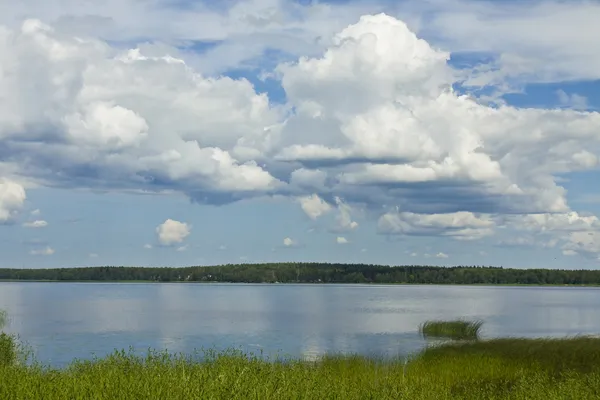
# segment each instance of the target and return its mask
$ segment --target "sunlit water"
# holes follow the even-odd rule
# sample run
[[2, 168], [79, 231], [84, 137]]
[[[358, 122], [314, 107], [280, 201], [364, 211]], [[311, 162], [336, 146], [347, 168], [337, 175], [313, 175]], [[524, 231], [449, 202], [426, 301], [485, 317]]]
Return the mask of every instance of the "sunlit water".
[[325, 353], [352, 353], [389, 356], [403, 355], [419, 350], [425, 343], [418, 333], [418, 325], [429, 319], [475, 318], [484, 320], [483, 337], [514, 336], [525, 337], [558, 336], [600, 333], [600, 288], [451, 286], [298, 285], [206, 284], [182, 283], [149, 284], [139, 283], [53, 283], [19, 282], [15, 283], [0, 283], [0, 308], [8, 312], [11, 321], [6, 330], [16, 334], [32, 347], [39, 362], [62, 367], [74, 358], [89, 358], [93, 355], [102, 356], [116, 349], [127, 349], [131, 346], [142, 352], [149, 348], [189, 353], [200, 348], [236, 348], [257, 354], [312, 358]]

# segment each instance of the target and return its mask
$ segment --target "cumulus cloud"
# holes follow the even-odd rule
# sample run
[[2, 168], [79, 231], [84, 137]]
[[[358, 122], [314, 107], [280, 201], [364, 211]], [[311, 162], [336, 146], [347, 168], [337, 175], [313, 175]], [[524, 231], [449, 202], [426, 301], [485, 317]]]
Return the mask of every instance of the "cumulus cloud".
[[564, 90], [559, 90], [556, 92], [559, 101], [562, 106], [569, 107], [575, 109], [584, 110], [588, 108], [588, 99], [584, 96], [579, 95], [575, 93], [571, 94], [566, 93]]
[[[278, 121], [281, 113], [270, 106], [267, 95], [256, 93], [249, 81], [226, 78], [208, 79], [194, 71], [181, 60], [168, 56], [146, 56], [137, 48], [121, 52], [100, 41], [65, 36], [37, 20], [26, 20], [17, 31], [0, 30], [0, 57], [3, 61], [4, 78], [0, 84], [0, 90], [16, 94], [9, 100], [0, 100], [0, 128], [1, 150], [6, 161], [20, 163], [27, 158], [28, 163], [20, 166], [27, 175], [46, 185], [141, 189], [147, 190], [178, 189], [201, 201], [270, 192], [282, 184], [256, 163], [268, 148], [271, 134], [263, 128]], [[57, 169], [64, 171], [64, 181], [51, 171]]]
[[[1, 91], [14, 94], [9, 98], [0, 98], [0, 156], [37, 184], [56, 187], [92, 187], [112, 190], [179, 191], [200, 202], [224, 203], [255, 196], [282, 195], [298, 200], [303, 211], [313, 220], [336, 210], [334, 231], [349, 231], [359, 227], [351, 213], [357, 203], [378, 215], [378, 230], [384, 234], [444, 236], [459, 239], [481, 239], [503, 225], [560, 241], [561, 250], [591, 255], [600, 253], [597, 217], [573, 214], [557, 176], [597, 167], [600, 150], [600, 113], [564, 109], [526, 109], [509, 106], [490, 107], [472, 96], [458, 94], [452, 87], [466, 78], [449, 65], [450, 51], [436, 47], [416, 35], [405, 22], [384, 14], [366, 15], [332, 35], [323, 35], [324, 50], [278, 65], [273, 76], [281, 81], [287, 104], [275, 105], [266, 94], [259, 94], [248, 80], [205, 76], [190, 62], [165, 48], [142, 46], [122, 50], [100, 40], [81, 38], [33, 19], [0, 31]], [[10, 221], [26, 199], [23, 187], [13, 182], [0, 182], [0, 222]], [[156, 229], [161, 244], [181, 243], [189, 233], [188, 225], [169, 219]], [[481, 40], [471, 29], [480, 22], [465, 16], [467, 23], [452, 27], [449, 41]], [[262, 13], [249, 17], [253, 25], [273, 24], [279, 17]], [[496, 79], [483, 71], [470, 77], [471, 85]], [[505, 56], [503, 65], [517, 65], [523, 53]], [[434, 17], [432, 27], [442, 26], [445, 20]], [[578, 99], [565, 93], [571, 103]]]
[[508, 245], [535, 246], [547, 248], [560, 247], [564, 255], [573, 255], [577, 254], [594, 259], [600, 259], [600, 220], [595, 215], [583, 215], [574, 211], [563, 213], [546, 213], [526, 215], [501, 216], [497, 218], [500, 224], [518, 231], [526, 232], [527, 236], [518, 236], [500, 241], [500, 244]]
[[335, 200], [338, 209], [338, 213], [335, 220], [335, 224], [331, 231], [338, 232], [342, 232], [354, 230], [358, 227], [358, 223], [352, 219], [351, 212], [351, 207], [343, 202], [339, 197], [336, 197]]
[[302, 209], [306, 214], [310, 218], [314, 220], [324, 214], [329, 212], [332, 207], [325, 201], [315, 194], [311, 194], [313, 195], [301, 197], [299, 200]]
[[[282, 130], [282, 148], [277, 156], [282, 159], [308, 165], [320, 164], [334, 183], [329, 189], [344, 193], [345, 200], [385, 204], [400, 204], [406, 211], [424, 213], [438, 211], [522, 212], [526, 213], [568, 211], [564, 189], [555, 182], [554, 174], [589, 168], [597, 163], [592, 154], [599, 149], [598, 127], [600, 114], [562, 110], [519, 109], [507, 106], [492, 108], [453, 91], [451, 86], [455, 78], [447, 62], [449, 54], [433, 48], [413, 34], [403, 22], [384, 15], [363, 16], [359, 22], [345, 29], [335, 37], [333, 45], [319, 58], [303, 58], [296, 63], [280, 65], [279, 70], [289, 100], [297, 110]], [[308, 125], [312, 128], [299, 137], [298, 127]]]
[[156, 228], [156, 232], [158, 236], [158, 240], [161, 245], [170, 246], [175, 244], [180, 243], [191, 233], [191, 226], [186, 223], [170, 219], [168, 219], [163, 223]]
[[25, 227], [32, 228], [42, 228], [47, 226], [48, 225], [47, 221], [43, 220], [34, 220], [36, 221], [26, 222], [22, 225]]
[[282, 243], [284, 248], [293, 248], [300, 247], [300, 245], [298, 241], [293, 239], [289, 237], [285, 237], [287, 238], [284, 238]]
[[344, 237], [338, 236], [336, 239], [336, 243], [339, 244], [346, 244], [350, 242]]
[[10, 222], [12, 221], [22, 207], [26, 199], [25, 189], [19, 184], [13, 181], [6, 179], [0, 179], [0, 224]]
[[[449, 257], [446, 253], [440, 252], [436, 253], [438, 254], [433, 254], [425, 253], [424, 256], [426, 258], [430, 258], [432, 257], [437, 258], [444, 259]], [[410, 255], [414, 255], [413, 254], [416, 256], [415, 252]]]
[[55, 250], [49, 246], [47, 246], [44, 248], [31, 250], [30, 253], [32, 255], [46, 256], [53, 255], [55, 252]]
[[389, 234], [427, 236], [448, 236], [455, 239], [464, 240], [478, 239], [493, 234], [494, 221], [488, 215], [479, 215], [469, 212], [462, 212], [438, 214], [420, 214], [408, 212], [390, 212], [381, 216], [378, 221], [378, 229], [380, 233]]

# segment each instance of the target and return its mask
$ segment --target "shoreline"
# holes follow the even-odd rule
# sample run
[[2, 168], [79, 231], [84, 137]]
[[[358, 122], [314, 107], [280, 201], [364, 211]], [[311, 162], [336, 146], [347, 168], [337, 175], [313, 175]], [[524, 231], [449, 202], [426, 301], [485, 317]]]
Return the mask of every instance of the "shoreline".
[[504, 284], [474, 283], [405, 283], [401, 282], [395, 283], [383, 283], [367, 282], [363, 283], [343, 282], [246, 282], [224, 281], [164, 281], [142, 280], [54, 280], [32, 279], [0, 279], [0, 283], [30, 282], [33, 283], [119, 283], [162, 284], [228, 284], [251, 285], [321, 285], [325, 286], [330, 285], [371, 286], [462, 286], [485, 287], [557, 287], [590, 288], [600, 288], [600, 284], [534, 284], [508, 283]]

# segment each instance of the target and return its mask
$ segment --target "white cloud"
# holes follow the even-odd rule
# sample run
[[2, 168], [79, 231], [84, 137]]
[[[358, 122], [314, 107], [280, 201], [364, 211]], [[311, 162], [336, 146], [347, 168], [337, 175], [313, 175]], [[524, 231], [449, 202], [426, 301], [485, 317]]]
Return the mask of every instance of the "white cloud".
[[150, 244], [144, 244], [143, 248], [144, 247], [146, 249], [152, 249], [153, 246]]
[[[508, 107], [492, 108], [479, 103], [470, 97], [457, 95], [451, 88], [456, 79], [447, 63], [448, 53], [434, 49], [414, 35], [402, 22], [383, 15], [363, 17], [336, 36], [334, 43], [320, 58], [303, 58], [297, 63], [282, 65], [278, 68], [287, 97], [297, 110], [282, 129], [280, 159], [318, 166], [340, 184], [327, 189], [341, 191], [350, 203], [357, 200], [387, 204], [404, 203], [402, 208], [409, 212], [432, 213], [445, 208], [449, 210], [509, 212], [564, 212], [569, 210], [565, 197], [565, 190], [556, 183], [554, 174], [586, 169], [598, 163], [593, 154], [600, 150], [600, 138], [597, 134], [600, 118], [599, 113], [578, 113], [568, 110], [543, 110]], [[310, 126], [310, 130], [300, 134], [300, 126]], [[478, 200], [469, 205], [467, 198]]]
[[29, 213], [33, 216], [41, 215], [39, 214], [41, 213], [40, 209], [37, 209], [33, 210]]
[[344, 237], [338, 236], [336, 239], [336, 243], [339, 244], [346, 244], [350, 242]]
[[44, 256], [49, 255], [53, 255], [55, 252], [55, 250], [48, 246], [47, 246], [44, 248], [32, 250], [30, 252], [31, 255], [40, 255]]
[[600, 260], [600, 231], [580, 231], [578, 232], [570, 232], [566, 237], [566, 243], [562, 246], [563, 254], [568, 255], [575, 253], [594, 259]]
[[297, 241], [296, 241], [289, 237], [287, 237], [283, 239], [283, 246], [286, 247], [295, 247], [298, 245]]
[[[547, 1], [503, 3], [489, 1], [481, 2], [458, 0], [443, 2], [433, 0], [420, 3], [419, 11], [428, 14], [427, 22], [420, 33], [436, 37], [438, 45], [460, 52], [484, 52], [492, 56], [492, 62], [484, 61], [468, 79], [472, 84], [506, 83], [507, 78], [521, 82], [529, 81], [538, 82], [595, 79], [600, 78], [600, 46], [594, 38], [600, 36], [600, 27], [595, 23], [600, 17], [600, 5], [595, 2], [585, 1], [564, 2], [551, 0]], [[407, 9], [416, 8], [415, 2], [408, 2]]]
[[506, 216], [502, 218], [507, 227], [527, 232], [529, 236], [518, 236], [502, 241], [500, 244], [538, 246], [545, 248], [552, 248], [560, 245], [564, 255], [570, 255], [579, 254], [592, 259], [600, 259], [600, 221], [595, 215], [584, 215], [571, 211], [572, 212], [549, 214], [550, 213], [513, 216]]
[[[248, 81], [226, 78], [208, 79], [195, 72], [181, 60], [165, 55], [148, 57], [137, 48], [126, 51], [113, 49], [103, 42], [66, 36], [36, 20], [26, 20], [18, 31], [0, 30], [0, 60], [12, 60], [3, 64], [4, 78], [0, 84], [0, 90], [16, 93], [11, 100], [0, 101], [0, 138], [16, 162], [28, 158], [27, 173], [39, 183], [57, 184], [52, 168], [71, 171], [64, 184], [83, 186], [159, 190], [176, 188], [200, 199], [215, 192], [238, 193], [247, 196], [269, 192], [282, 184], [256, 163], [270, 146], [269, 138], [277, 132], [265, 132], [264, 128], [280, 120], [280, 111], [271, 107], [266, 96], [257, 94]], [[95, 179], [79, 171], [102, 171]], [[50, 140], [54, 143], [51, 147], [42, 144]]]
[[[424, 257], [427, 258], [433, 258], [431, 257], [443, 259], [450, 257], [448, 255], [442, 252], [437, 252], [439, 253], [435, 254], [424, 253]], [[415, 253], [410, 254], [416, 256], [417, 254]]]
[[327, 176], [326, 172], [322, 171], [318, 169], [314, 170], [302, 168], [292, 171], [290, 178], [290, 182], [294, 185], [302, 188], [306, 190], [315, 190], [313, 189], [322, 190], [325, 186], [325, 181]]
[[191, 232], [191, 227], [186, 223], [170, 219], [167, 219], [164, 223], [160, 224], [156, 229], [157, 234], [159, 243], [166, 246], [170, 246], [177, 243], [181, 243]]
[[29, 222], [25, 222], [23, 225], [24, 227], [33, 228], [40, 228], [45, 227], [48, 225], [47, 221], [43, 220], [34, 220], [36, 221]]
[[505, 217], [508, 221], [520, 228], [531, 231], [543, 232], [554, 231], [575, 231], [595, 229], [600, 229], [600, 220], [595, 215], [583, 216], [574, 211], [563, 213], [556, 213], [552, 214], [548, 213], [524, 215], [512, 217]]
[[356, 229], [359, 225], [356, 221], [352, 220], [351, 213], [351, 207], [343, 202], [339, 197], [336, 197], [335, 200], [338, 209], [338, 213], [335, 220], [335, 224], [331, 231], [337, 232], [341, 232], [350, 231]]
[[574, 93], [575, 94], [568, 94], [563, 90], [559, 90], [555, 93], [557, 93], [558, 98], [561, 105], [564, 106], [579, 110], [584, 110], [588, 108], [588, 99], [584, 96], [579, 95]]
[[[2, 4], [0, 15], [0, 24], [4, 23], [14, 28], [18, 26], [24, 15], [43, 17], [63, 34], [85, 37], [102, 37], [112, 41], [129, 42], [147, 38], [148, 43], [143, 46], [157, 52], [166, 50], [183, 57], [206, 73], [217, 73], [232, 68], [254, 66], [257, 58], [269, 49], [299, 56], [313, 53], [327, 43], [331, 35], [370, 10], [375, 12], [383, 8], [375, 3], [363, 4], [302, 4], [285, 0], [239, 1], [221, 4], [216, 8], [203, 2], [188, 3], [183, 7], [170, 0], [159, 0], [144, 4], [134, 0], [107, 0], [101, 4], [91, 3], [84, 4], [76, 0], [46, 0]], [[174, 48], [183, 41], [207, 41], [215, 44], [201, 54], [191, 51]]]
[[10, 180], [0, 178], [0, 224], [3, 223], [11, 222], [17, 214], [17, 213], [22, 207], [25, 201], [26, 197], [25, 189], [19, 184]]
[[185, 246], [181, 246], [176, 249], [179, 252], [186, 251], [188, 247], [188, 245], [183, 245]]
[[[76, 0], [15, 1], [3, 4], [0, 14], [0, 23], [17, 29], [24, 15], [43, 17], [62, 34], [83, 37], [102, 37], [109, 40], [129, 42], [148, 37], [147, 51], [169, 52], [208, 73], [220, 72], [233, 67], [262, 66], [257, 58], [269, 48], [296, 56], [313, 55], [330, 44], [332, 35], [354, 22], [363, 14], [375, 14], [384, 10], [404, 20], [412, 29], [433, 42], [435, 46], [458, 52], [490, 52], [494, 57], [492, 62], [485, 62], [469, 80], [502, 82], [506, 76], [532, 80], [565, 79], [598, 79], [600, 59], [598, 44], [595, 40], [600, 34], [596, 21], [600, 18], [600, 5], [591, 1], [568, 1], [504, 2], [461, 0], [410, 0], [399, 3], [386, 1], [318, 3], [271, 0], [261, 1], [237, 1], [224, 4], [216, 9], [201, 2], [181, 6], [169, 0], [161, 0], [141, 3], [133, 0], [110, 0], [100, 3], [82, 3]], [[177, 49], [170, 45], [182, 42], [197, 40], [214, 42], [210, 49], [199, 55], [191, 51]]]
[[489, 235], [493, 234], [494, 223], [489, 216], [483, 215], [477, 215], [470, 212], [462, 212], [439, 214], [419, 214], [407, 212], [389, 212], [380, 217], [378, 223], [378, 229], [380, 233], [389, 234], [428, 236], [447, 236], [457, 239], [464, 240], [479, 239]]
[[310, 218], [314, 220], [331, 210], [331, 206], [325, 201], [315, 194], [298, 198], [302, 209], [306, 214]]

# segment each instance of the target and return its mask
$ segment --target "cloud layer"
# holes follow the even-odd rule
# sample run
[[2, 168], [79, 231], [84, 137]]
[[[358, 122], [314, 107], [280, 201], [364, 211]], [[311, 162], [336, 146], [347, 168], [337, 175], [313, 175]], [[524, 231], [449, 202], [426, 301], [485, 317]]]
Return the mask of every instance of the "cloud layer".
[[[195, 201], [217, 204], [266, 195], [283, 195], [295, 200], [313, 221], [334, 212], [332, 232], [349, 232], [360, 227], [352, 213], [363, 208], [378, 218], [378, 230], [384, 234], [441, 236], [472, 240], [490, 236], [503, 226], [554, 239], [566, 254], [580, 254], [595, 257], [600, 253], [600, 228], [595, 217], [585, 217], [571, 210], [556, 175], [597, 168], [600, 149], [600, 113], [563, 109], [523, 109], [504, 105], [494, 108], [473, 97], [457, 93], [452, 87], [464, 80], [464, 73], [449, 66], [450, 53], [419, 38], [403, 21], [384, 14], [366, 15], [325, 40], [325, 51], [277, 65], [272, 76], [279, 80], [286, 96], [286, 104], [276, 104], [246, 80], [205, 75], [178, 55], [143, 46], [123, 49], [97, 39], [72, 34], [31, 19], [14, 28], [0, 28], [0, 92], [12, 95], [0, 97], [0, 156], [4, 162], [1, 168], [17, 178], [0, 182], [0, 223], [10, 222], [27, 197], [19, 178], [41, 186], [159, 192], [168, 190], [184, 193]], [[191, 233], [187, 224], [169, 219], [156, 230], [161, 245], [180, 243]], [[563, 102], [583, 102], [565, 94]], [[272, 23], [277, 16], [259, 23]]]

